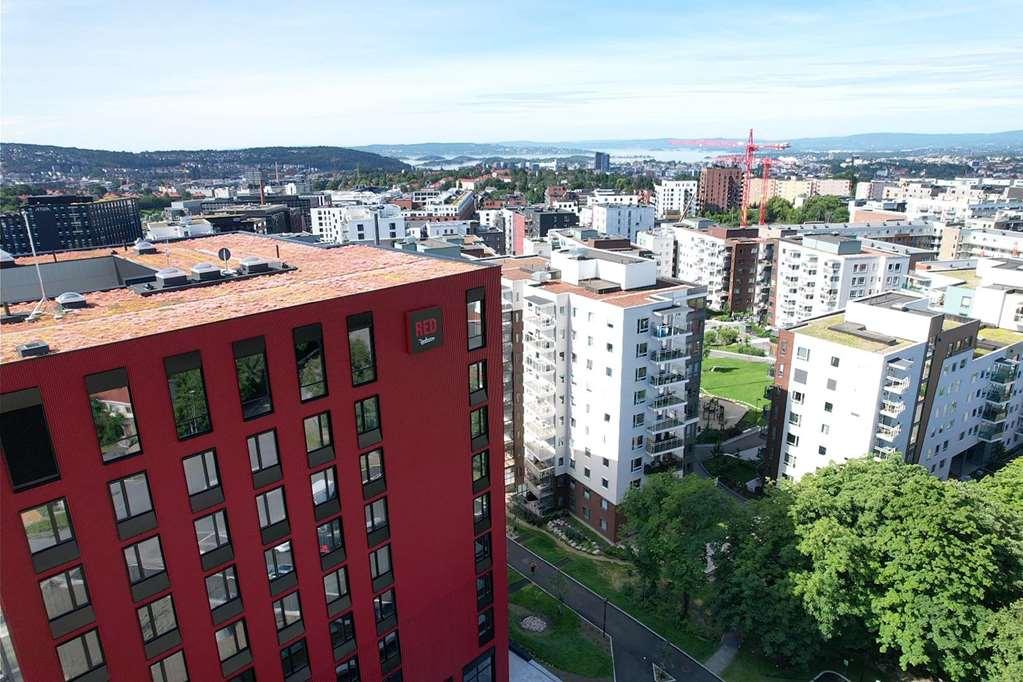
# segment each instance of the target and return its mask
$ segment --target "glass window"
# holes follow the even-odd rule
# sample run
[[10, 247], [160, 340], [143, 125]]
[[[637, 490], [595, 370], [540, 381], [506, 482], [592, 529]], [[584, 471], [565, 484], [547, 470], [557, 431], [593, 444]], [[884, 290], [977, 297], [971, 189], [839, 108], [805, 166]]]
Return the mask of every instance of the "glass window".
[[199, 353], [191, 353], [166, 359], [165, 364], [178, 440], [209, 432], [211, 428], [211, 424]]
[[378, 396], [372, 396], [366, 399], [355, 402], [356, 427], [359, 434], [363, 434], [380, 428], [380, 420]]
[[215, 636], [220, 660], [224, 661], [238, 653], [247, 649], [247, 636], [244, 618], [224, 628], [216, 631]]
[[386, 575], [392, 571], [390, 545], [385, 545], [371, 552], [369, 556], [371, 572], [371, 577], [374, 579]]
[[214, 451], [210, 450], [184, 459], [183, 464], [186, 480], [189, 495], [195, 495], [219, 486], [219, 479], [216, 458]]
[[251, 471], [256, 472], [277, 465], [279, 461], [276, 434], [275, 430], [271, 430], [248, 437], [247, 442]]
[[347, 569], [342, 567], [325, 575], [323, 579], [327, 604], [348, 595], [349, 591], [347, 573]]
[[89, 605], [90, 600], [82, 566], [77, 566], [39, 582], [39, 584], [48, 618], [52, 620], [71, 612]]
[[344, 547], [343, 531], [340, 519], [335, 519], [327, 523], [317, 527], [317, 534], [319, 547], [321, 555], [325, 555]]
[[493, 682], [496, 678], [494, 671], [494, 655], [493, 651], [488, 651], [463, 668], [462, 675], [462, 682]]
[[279, 631], [301, 620], [302, 618], [301, 608], [298, 591], [289, 594], [273, 602], [277, 630]]
[[477, 562], [483, 561], [491, 556], [491, 540], [490, 533], [488, 532], [476, 538], [474, 542], [474, 555]]
[[379, 449], [375, 449], [360, 456], [360, 466], [363, 486], [384, 478], [384, 467], [383, 452]]
[[239, 594], [235, 566], [230, 566], [206, 577], [205, 581], [209, 604], [211, 610], [238, 598]]
[[470, 434], [473, 439], [488, 433], [487, 412], [487, 407], [484, 406], [470, 412]]
[[359, 386], [376, 380], [375, 350], [373, 332], [373, 322], [371, 313], [349, 316], [347, 323], [352, 375], [352, 386]]
[[312, 494], [314, 505], [319, 505], [337, 498], [336, 476], [335, 469], [332, 467], [315, 473], [310, 476]]
[[387, 499], [383, 497], [364, 506], [365, 516], [365, 521], [367, 533], [369, 533], [386, 528], [388, 525], [388, 514]]
[[151, 676], [153, 682], [188, 682], [188, 677], [184, 651], [179, 651], [157, 662], [150, 666]]
[[287, 514], [283, 487], [278, 487], [267, 492], [256, 496], [257, 509], [261, 528], [266, 528], [287, 519]]
[[154, 536], [123, 548], [123, 552], [130, 582], [134, 584], [164, 571], [165, 567], [161, 544], [159, 536]]
[[67, 507], [66, 501], [62, 498], [28, 510], [21, 512], [21, 518], [31, 552], [35, 553], [68, 541], [72, 540], [74, 536], [72, 523]]
[[349, 613], [335, 620], [330, 623], [330, 630], [332, 646], [336, 647], [347, 642], [354, 640], [356, 635], [353, 615]]
[[86, 383], [88, 389], [92, 416], [103, 460], [107, 462], [141, 452], [141, 445], [134, 415], [133, 405], [125, 369], [87, 376]]
[[474, 350], [485, 346], [485, 300], [483, 287], [467, 291], [467, 322], [468, 350]]
[[16, 491], [61, 478], [49, 431], [39, 390], [32, 388], [0, 396], [0, 438], [13, 488]]
[[485, 450], [472, 456], [472, 479], [474, 483], [489, 477], [489, 452]]
[[81, 635], [58, 646], [57, 651], [65, 681], [72, 680], [104, 665], [104, 658], [97, 630], [93, 629]]
[[396, 614], [396, 606], [394, 593], [394, 589], [389, 589], [384, 592], [374, 597], [373, 603], [374, 607], [375, 621], [379, 623]]
[[304, 418], [304, 430], [307, 453], [314, 451], [327, 446], [331, 444], [331, 428], [329, 411]]
[[482, 360], [469, 365], [469, 392], [470, 394], [486, 390], [486, 361]]
[[317, 398], [327, 394], [327, 386], [325, 370], [324, 351], [321, 324], [316, 324], [297, 328], [293, 331], [293, 338], [301, 400], [305, 401]]
[[478, 613], [478, 637], [481, 644], [491, 639], [493, 634], [494, 622], [494, 613], [492, 607]]
[[108, 485], [117, 520], [122, 521], [143, 514], [152, 510], [152, 505], [150, 497], [147, 477], [145, 473], [140, 473], [109, 483]]
[[194, 523], [200, 554], [205, 554], [229, 543], [230, 541], [228, 526], [224, 510], [220, 510], [212, 514], [196, 519]]
[[308, 667], [309, 663], [306, 645], [306, 641], [302, 639], [280, 650], [283, 675], [287, 677]]
[[291, 573], [294, 569], [292, 551], [290, 540], [264, 551], [264, 554], [268, 578], [271, 581]]
[[477, 603], [483, 604], [492, 601], [493, 595], [493, 574], [488, 572], [477, 577], [476, 582]]
[[249, 419], [272, 412], [272, 403], [265, 351], [262, 338], [257, 338], [234, 343], [235, 365], [243, 418]]
[[489, 493], [485, 493], [478, 497], [474, 498], [473, 505], [473, 510], [474, 524], [488, 520], [490, 517], [490, 497]]
[[400, 650], [397, 631], [393, 631], [378, 641], [378, 648], [380, 660], [382, 664], [388, 661], [399, 654]]
[[149, 642], [177, 628], [172, 596], [168, 595], [162, 598], [149, 603], [137, 609], [138, 618], [144, 642]]
[[335, 670], [337, 682], [360, 682], [358, 659], [356, 656], [338, 665]]

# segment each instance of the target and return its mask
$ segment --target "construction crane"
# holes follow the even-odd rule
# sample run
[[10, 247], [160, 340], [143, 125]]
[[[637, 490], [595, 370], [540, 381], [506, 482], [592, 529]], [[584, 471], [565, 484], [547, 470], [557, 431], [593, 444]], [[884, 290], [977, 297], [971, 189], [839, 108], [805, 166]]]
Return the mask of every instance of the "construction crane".
[[[717, 162], [737, 164], [743, 171], [743, 184], [740, 217], [740, 227], [748, 227], [748, 211], [753, 168], [757, 165], [755, 161], [759, 160], [762, 166], [762, 189], [759, 210], [759, 224], [766, 224], [766, 198], [768, 194], [769, 187], [770, 167], [773, 161], [771, 157], [757, 157], [756, 153], [763, 150], [781, 150], [789, 148], [790, 144], [786, 142], [776, 143], [755, 143], [754, 138], [754, 132], [751, 128], [744, 149], [744, 154], [719, 157], [713, 160]], [[736, 146], [743, 143], [735, 142]]]

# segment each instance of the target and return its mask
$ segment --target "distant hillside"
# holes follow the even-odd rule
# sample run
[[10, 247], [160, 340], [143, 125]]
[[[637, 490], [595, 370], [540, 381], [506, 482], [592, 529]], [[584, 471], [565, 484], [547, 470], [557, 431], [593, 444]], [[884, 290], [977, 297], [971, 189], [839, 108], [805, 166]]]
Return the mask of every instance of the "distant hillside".
[[981, 152], [1017, 151], [1023, 150], [1023, 130], [994, 133], [926, 134], [904, 133], [869, 133], [845, 136], [809, 138], [790, 140], [794, 151], [826, 151], [830, 150], [879, 152], [887, 151], [940, 150], [961, 150]]
[[310, 171], [329, 172], [360, 170], [399, 171], [410, 167], [395, 159], [368, 152], [339, 147], [267, 147], [225, 150], [184, 150], [123, 152], [16, 143], [0, 144], [0, 162], [5, 176], [28, 176], [52, 173], [68, 176], [100, 176], [112, 174], [179, 175], [184, 171], [194, 177], [212, 177], [223, 171], [237, 172], [240, 167], [272, 169], [275, 163], [283, 167], [302, 168]]

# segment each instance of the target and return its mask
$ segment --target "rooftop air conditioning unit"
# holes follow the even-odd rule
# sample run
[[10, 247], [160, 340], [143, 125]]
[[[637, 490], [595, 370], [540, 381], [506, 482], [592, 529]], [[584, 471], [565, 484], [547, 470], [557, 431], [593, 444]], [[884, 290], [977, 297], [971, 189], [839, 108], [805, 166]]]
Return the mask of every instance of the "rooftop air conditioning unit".
[[156, 254], [157, 250], [155, 246], [150, 242], [145, 240], [140, 240], [136, 242], [135, 247], [134, 247], [138, 254]]
[[155, 275], [155, 283], [157, 288], [165, 288], [179, 286], [187, 284], [188, 280], [187, 273], [180, 269], [175, 267], [169, 267], [157, 271]]
[[85, 308], [87, 304], [85, 296], [76, 292], [66, 292], [56, 297], [56, 302], [62, 307], [67, 309], [80, 308]]
[[245, 274], [252, 274], [269, 271], [269, 263], [265, 260], [259, 257], [253, 256], [250, 256], [240, 259], [241, 270]]
[[196, 263], [190, 270], [195, 279], [202, 281], [213, 281], [221, 278], [221, 272], [219, 267], [207, 262]]

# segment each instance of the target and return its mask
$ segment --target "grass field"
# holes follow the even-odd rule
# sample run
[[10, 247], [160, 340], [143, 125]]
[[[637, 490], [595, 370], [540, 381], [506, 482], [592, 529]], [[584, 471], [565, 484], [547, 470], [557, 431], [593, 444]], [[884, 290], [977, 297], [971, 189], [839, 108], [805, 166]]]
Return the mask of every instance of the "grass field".
[[715, 455], [704, 461], [704, 466], [711, 475], [733, 483], [735, 487], [744, 487], [746, 482], [756, 477], [758, 473], [756, 465], [752, 462], [724, 455]]
[[[612, 663], [607, 641], [602, 639], [597, 631], [586, 624], [573, 612], [535, 586], [529, 586], [510, 596], [510, 635], [512, 640], [523, 647], [544, 664], [561, 671], [593, 679], [610, 679], [612, 672]], [[528, 615], [535, 615], [544, 619], [548, 625], [546, 630], [538, 633], [525, 630], [520, 625], [522, 618]]]
[[701, 390], [705, 393], [749, 404], [758, 409], [769, 404], [768, 400], [764, 398], [764, 388], [773, 381], [768, 375], [769, 363], [748, 361], [736, 359], [707, 357], [703, 361], [701, 380]]
[[841, 659], [831, 660], [824, 658], [816, 662], [810, 669], [802, 671], [780, 670], [764, 659], [741, 648], [735, 659], [723, 672], [722, 677], [728, 682], [804, 682], [813, 678], [820, 672], [827, 670], [838, 672], [855, 681], [872, 682], [893, 682], [896, 678], [855, 656], [845, 660]]

